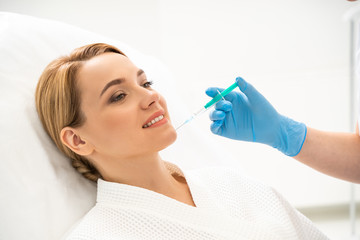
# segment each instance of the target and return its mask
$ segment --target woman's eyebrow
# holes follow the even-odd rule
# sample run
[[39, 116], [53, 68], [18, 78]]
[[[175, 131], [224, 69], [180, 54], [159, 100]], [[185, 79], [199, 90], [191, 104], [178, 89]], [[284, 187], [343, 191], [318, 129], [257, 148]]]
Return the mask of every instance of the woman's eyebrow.
[[141, 69], [139, 69], [137, 73], [137, 76], [139, 76], [145, 72]]
[[[100, 98], [108, 88], [114, 85], [120, 84], [125, 81], [124, 80], [123, 78], [122, 78], [118, 78], [120, 79], [115, 79], [107, 83], [103, 89], [100, 95]], [[144, 72], [142, 69], [139, 69], [137, 73], [137, 76], [139, 76], [145, 73]]]
[[100, 98], [108, 88], [114, 85], [120, 84], [125, 80], [121, 78], [119, 79], [115, 79], [107, 83], [103, 89], [100, 95]]

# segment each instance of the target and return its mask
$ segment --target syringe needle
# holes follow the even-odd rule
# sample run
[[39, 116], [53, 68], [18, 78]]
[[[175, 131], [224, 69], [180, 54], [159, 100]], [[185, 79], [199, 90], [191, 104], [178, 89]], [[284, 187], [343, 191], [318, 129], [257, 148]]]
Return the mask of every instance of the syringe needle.
[[192, 115], [191, 116], [190, 118], [185, 121], [175, 129], [176, 131], [180, 128], [194, 119], [201, 114], [207, 110], [206, 108], [202, 107], [202, 108]]
[[194, 117], [192, 115], [192, 117], [188, 119], [185, 121], [175, 129], [176, 131], [186, 124], [187, 123], [191, 121]]

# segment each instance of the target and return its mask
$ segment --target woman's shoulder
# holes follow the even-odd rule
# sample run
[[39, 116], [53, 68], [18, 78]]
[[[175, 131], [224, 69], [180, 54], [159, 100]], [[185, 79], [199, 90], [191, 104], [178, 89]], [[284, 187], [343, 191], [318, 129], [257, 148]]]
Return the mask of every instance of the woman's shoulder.
[[281, 201], [282, 196], [271, 186], [247, 175], [240, 169], [223, 166], [210, 166], [199, 169], [195, 169], [185, 172], [188, 179], [205, 189], [222, 199], [224, 201], [244, 202], [245, 205], [249, 205], [253, 202], [257, 202], [259, 198], [265, 197], [268, 199], [272, 199], [275, 201]]

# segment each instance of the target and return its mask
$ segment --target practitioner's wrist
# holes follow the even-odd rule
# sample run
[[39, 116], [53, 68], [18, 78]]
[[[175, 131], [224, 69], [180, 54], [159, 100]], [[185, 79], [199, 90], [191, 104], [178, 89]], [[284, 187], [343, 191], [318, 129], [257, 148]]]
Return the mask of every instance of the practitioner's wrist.
[[283, 153], [288, 156], [293, 157], [297, 155], [298, 155], [301, 150], [306, 137], [307, 132], [307, 128], [305, 124], [300, 122], [295, 121], [287, 117], [283, 116], [281, 116], [280, 125], [280, 129], [278, 137], [278, 142], [277, 146], [273, 146]]

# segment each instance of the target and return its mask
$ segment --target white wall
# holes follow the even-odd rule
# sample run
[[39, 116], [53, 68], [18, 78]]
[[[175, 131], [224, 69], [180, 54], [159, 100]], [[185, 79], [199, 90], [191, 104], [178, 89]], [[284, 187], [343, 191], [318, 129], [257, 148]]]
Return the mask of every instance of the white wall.
[[[209, 99], [204, 94], [205, 89], [210, 86], [226, 87], [232, 83], [236, 76], [242, 76], [264, 94], [280, 112], [299, 121], [305, 122], [308, 126], [331, 131], [349, 131], [349, 23], [342, 20], [344, 13], [357, 3], [334, 0], [260, 0], [256, 1], [214, 0], [184, 0], [180, 1], [152, 0], [119, 1], [111, 0], [94, 1], [84, 0], [73, 1], [69, 0], [58, 1], [42, 0], [1, 0], [0, 11], [9, 11], [58, 20], [82, 27], [123, 41], [145, 53], [156, 56], [168, 66], [178, 82], [179, 93], [189, 97], [184, 101], [190, 112], [196, 110]], [[210, 134], [209, 129], [209, 121], [205, 115], [192, 124], [197, 127], [221, 148], [229, 152], [232, 158], [219, 159], [218, 164], [235, 166], [251, 176], [274, 186], [291, 202], [298, 207], [339, 204], [346, 203], [349, 198], [349, 184], [321, 174], [281, 154], [272, 148], [262, 145], [230, 141]], [[188, 166], [199, 166], [207, 164], [206, 159], [201, 159], [194, 162], [184, 162]]]

